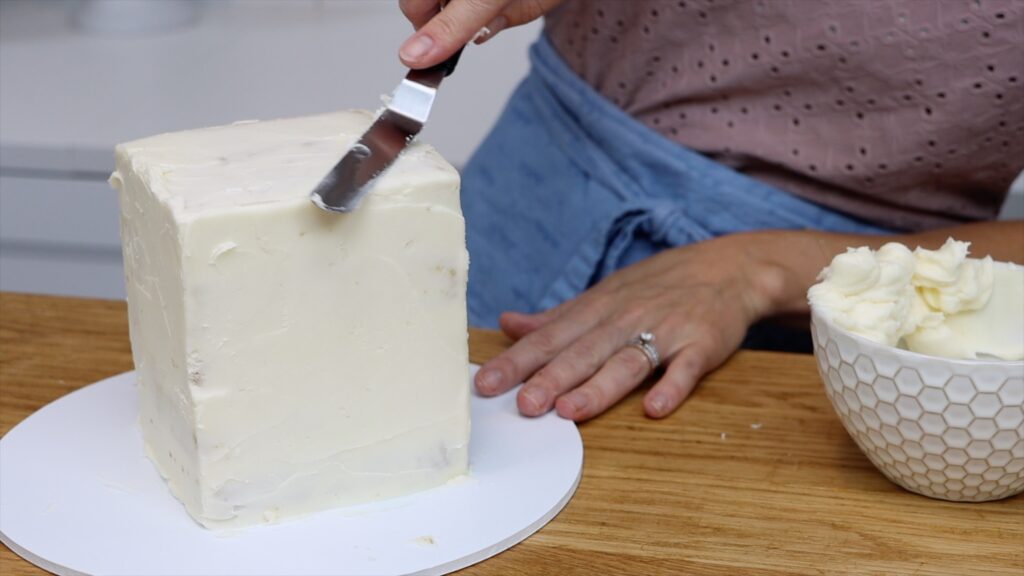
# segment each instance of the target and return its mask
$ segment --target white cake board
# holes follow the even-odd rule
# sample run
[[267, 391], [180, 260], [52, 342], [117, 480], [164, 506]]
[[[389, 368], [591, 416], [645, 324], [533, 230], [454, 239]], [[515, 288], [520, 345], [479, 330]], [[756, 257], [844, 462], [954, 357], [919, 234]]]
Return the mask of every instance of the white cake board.
[[444, 574], [483, 560], [519, 542], [551, 520], [568, 503], [578, 483], [582, 467], [582, 442], [575, 425], [552, 414], [530, 420], [518, 415], [513, 392], [494, 399], [472, 397], [471, 475], [428, 491], [381, 502], [331, 510], [299, 518], [227, 532], [212, 532], [197, 525], [173, 496], [144, 452], [136, 423], [137, 407], [134, 373], [125, 373], [83, 388], [44, 407], [0, 439], [0, 539], [15, 552], [40, 567], [61, 575], [247, 575]]

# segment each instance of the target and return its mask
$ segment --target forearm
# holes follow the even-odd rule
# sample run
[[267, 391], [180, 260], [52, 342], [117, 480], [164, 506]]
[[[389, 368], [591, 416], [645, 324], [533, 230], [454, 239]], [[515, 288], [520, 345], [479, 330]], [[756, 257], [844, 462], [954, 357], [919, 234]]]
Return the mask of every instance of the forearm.
[[995, 260], [1024, 263], [1024, 221], [984, 222], [909, 234], [877, 235], [842, 234], [813, 231], [768, 231], [739, 235], [753, 257], [763, 263], [759, 277], [760, 288], [767, 296], [762, 317], [807, 312], [806, 291], [816, 280], [818, 273], [831, 262], [832, 258], [849, 247], [868, 246], [875, 249], [888, 242], [900, 242], [911, 248], [919, 246], [929, 249], [937, 249], [950, 237], [971, 243], [971, 254], [975, 257], [991, 256]]

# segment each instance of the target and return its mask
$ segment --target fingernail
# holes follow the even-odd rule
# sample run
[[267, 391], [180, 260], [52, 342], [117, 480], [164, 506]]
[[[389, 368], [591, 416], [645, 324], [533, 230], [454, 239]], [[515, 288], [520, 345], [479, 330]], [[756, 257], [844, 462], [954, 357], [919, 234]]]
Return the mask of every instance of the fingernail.
[[579, 395], [570, 395], [563, 397], [572, 410], [574, 416], [577, 415], [583, 411], [588, 407], [589, 403], [586, 397]]
[[668, 403], [667, 399], [661, 395], [652, 395], [650, 401], [650, 405], [653, 412], [657, 415], [661, 415], [667, 409]]
[[536, 388], [524, 388], [521, 395], [523, 403], [528, 412], [535, 414], [543, 410], [547, 400], [547, 396], [544, 391]]
[[502, 376], [499, 371], [491, 369], [481, 371], [477, 379], [477, 386], [480, 391], [484, 393], [493, 393], [497, 391], [502, 384]]
[[500, 31], [507, 27], [507, 19], [504, 15], [500, 15], [492, 20], [474, 36], [473, 40], [477, 45], [482, 44], [490, 39]]
[[425, 34], [416, 34], [406, 41], [400, 49], [400, 56], [404, 61], [411, 62], [416, 62], [425, 56], [433, 46], [434, 42], [432, 38]]

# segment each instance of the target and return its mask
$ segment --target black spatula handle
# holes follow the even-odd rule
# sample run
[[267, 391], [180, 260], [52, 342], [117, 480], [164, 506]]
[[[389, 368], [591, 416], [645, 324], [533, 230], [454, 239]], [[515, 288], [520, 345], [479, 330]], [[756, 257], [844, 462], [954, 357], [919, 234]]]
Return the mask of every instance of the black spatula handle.
[[[422, 70], [431, 77], [438, 73], [442, 73], [441, 78], [449, 76], [454, 71], [463, 50], [463, 48], [461, 48], [444, 61], [434, 66]], [[446, 7], [448, 0], [439, 0], [439, 9], [442, 10]]]
[[424, 71], [433, 74], [438, 72], [442, 72], [444, 77], [449, 76], [455, 69], [464, 48], [461, 48], [444, 61], [434, 66], [424, 69]]

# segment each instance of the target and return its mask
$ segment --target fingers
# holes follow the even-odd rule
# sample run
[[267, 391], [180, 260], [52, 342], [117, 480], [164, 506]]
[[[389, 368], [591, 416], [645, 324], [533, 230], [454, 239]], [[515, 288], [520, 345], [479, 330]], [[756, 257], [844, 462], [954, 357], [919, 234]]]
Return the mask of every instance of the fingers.
[[508, 18], [504, 14], [500, 14], [492, 20], [474, 36], [473, 41], [476, 44], [482, 44], [492, 38], [498, 33], [509, 26]]
[[517, 26], [531, 22], [536, 19], [539, 18], [562, 2], [564, 0], [517, 0], [509, 4], [504, 12], [506, 27], [513, 26]]
[[404, 15], [413, 25], [416, 30], [418, 30], [440, 11], [440, 3], [436, 0], [399, 0], [399, 6]]
[[477, 390], [484, 395], [501, 394], [532, 375], [594, 326], [597, 321], [595, 315], [577, 314], [562, 314], [548, 323], [544, 328], [533, 331], [527, 334], [506, 351], [483, 366], [475, 379]]
[[[503, 330], [511, 336], [520, 338], [516, 345], [484, 366], [477, 377], [476, 385], [482, 395], [500, 394], [529, 376], [517, 396], [518, 409], [526, 416], [540, 416], [555, 408], [562, 417], [578, 421], [592, 418], [607, 410], [650, 376], [651, 366], [646, 355], [635, 347], [625, 345], [634, 333], [629, 327], [637, 322], [622, 320], [637, 314], [622, 313], [617, 320], [582, 324], [579, 319], [590, 317], [595, 309], [602, 308], [591, 300], [581, 303], [577, 300], [539, 314], [503, 313], [501, 320]], [[651, 418], [663, 418], [675, 411], [695, 388], [700, 378], [728, 355], [728, 351], [716, 353], [716, 338], [706, 330], [696, 330], [694, 324], [681, 325], [664, 321], [655, 331], [663, 336], [655, 342], [668, 368], [644, 399], [644, 412]], [[699, 339], [679, 338], [686, 333], [701, 334]]]
[[663, 418], [675, 411], [694, 389], [701, 376], [707, 371], [708, 362], [706, 352], [698, 345], [692, 344], [679, 351], [669, 364], [663, 376], [646, 395], [643, 402], [645, 414], [653, 418]]
[[560, 314], [562, 307], [557, 307], [535, 314], [526, 314], [514, 312], [507, 312], [502, 314], [499, 319], [499, 324], [503, 332], [508, 336], [514, 340], [518, 340], [530, 333], [546, 325]]
[[626, 346], [614, 354], [593, 377], [582, 385], [558, 398], [555, 404], [558, 414], [564, 418], [579, 421], [588, 419], [602, 413], [621, 399], [641, 383], [649, 375], [651, 367], [647, 357], [633, 346]]
[[522, 414], [529, 416], [538, 416], [550, 411], [559, 396], [569, 391], [595, 374], [610, 356], [624, 345], [625, 339], [622, 334], [610, 327], [600, 327], [589, 332], [574, 342], [525, 382], [517, 397], [518, 406]]
[[[416, 33], [401, 46], [399, 53], [402, 62], [412, 68], [424, 68], [440, 63], [471, 40], [479, 30], [497, 17], [505, 8], [510, 0], [452, 0], [446, 7], [421, 26]], [[408, 1], [410, 10], [420, 10], [415, 15], [425, 14], [426, 10], [420, 7], [418, 1]]]
[[478, 36], [473, 39], [476, 44], [482, 44], [496, 35], [504, 29], [529, 23], [539, 18], [562, 2], [564, 0], [513, 0], [504, 11], [487, 24]]
[[[621, 350], [606, 363], [604, 367], [585, 384], [556, 400], [556, 408], [560, 416], [577, 421], [589, 419], [604, 412], [644, 381], [650, 374], [650, 366], [645, 355], [630, 345]], [[651, 418], [663, 418], [673, 413], [692, 392], [701, 378], [712, 366], [712, 360], [706, 347], [692, 342], [674, 354], [664, 374], [644, 399], [644, 411]]]

